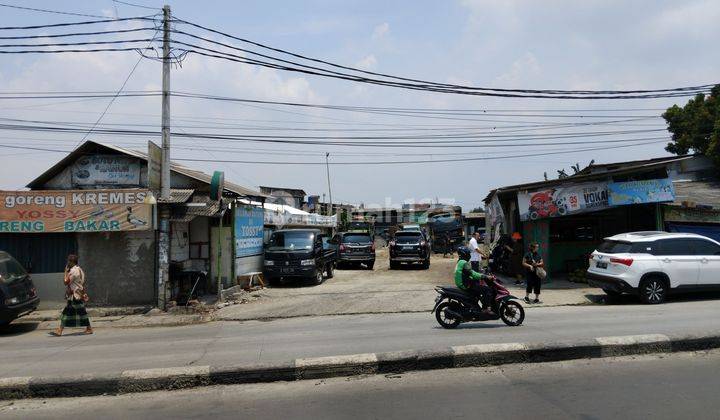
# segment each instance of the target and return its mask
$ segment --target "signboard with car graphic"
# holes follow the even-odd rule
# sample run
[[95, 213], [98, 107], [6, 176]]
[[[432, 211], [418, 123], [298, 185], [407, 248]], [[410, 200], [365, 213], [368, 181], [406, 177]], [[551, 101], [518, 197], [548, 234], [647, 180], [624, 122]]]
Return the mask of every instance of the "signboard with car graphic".
[[605, 209], [609, 207], [607, 183], [583, 183], [572, 185], [563, 185], [551, 188], [530, 192], [519, 192], [517, 196], [520, 216], [521, 221], [542, 219]]

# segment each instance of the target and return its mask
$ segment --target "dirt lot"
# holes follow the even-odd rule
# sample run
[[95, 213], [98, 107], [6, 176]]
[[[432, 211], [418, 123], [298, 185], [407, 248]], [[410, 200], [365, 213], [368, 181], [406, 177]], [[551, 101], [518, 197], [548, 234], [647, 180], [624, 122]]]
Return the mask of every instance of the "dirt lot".
[[[234, 320], [268, 319], [305, 316], [377, 313], [390, 313], [431, 311], [435, 298], [434, 285], [450, 285], [456, 259], [439, 255], [433, 255], [430, 269], [408, 268], [397, 270], [389, 270], [387, 248], [378, 249], [374, 270], [358, 269], [336, 269], [334, 278], [326, 280], [321, 286], [311, 286], [296, 284], [266, 289], [252, 293], [256, 297], [247, 303], [228, 306], [218, 311], [217, 319]], [[539, 306], [574, 305], [591, 303], [587, 296], [602, 294], [598, 289], [591, 289], [565, 284], [550, 284], [542, 296], [543, 303]], [[523, 295], [519, 287], [511, 286], [515, 295]]]

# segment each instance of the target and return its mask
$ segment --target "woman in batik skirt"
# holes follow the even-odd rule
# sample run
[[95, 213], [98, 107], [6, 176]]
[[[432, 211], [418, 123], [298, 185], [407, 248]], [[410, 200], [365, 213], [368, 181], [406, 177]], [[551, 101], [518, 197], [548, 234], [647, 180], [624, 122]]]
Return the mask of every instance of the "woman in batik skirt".
[[85, 328], [84, 334], [92, 334], [93, 332], [87, 312], [84, 304], [89, 300], [85, 286], [85, 273], [79, 265], [77, 255], [68, 255], [65, 271], [64, 283], [66, 287], [66, 295], [67, 303], [60, 317], [60, 325], [52, 334], [56, 336], [61, 336], [65, 328]]

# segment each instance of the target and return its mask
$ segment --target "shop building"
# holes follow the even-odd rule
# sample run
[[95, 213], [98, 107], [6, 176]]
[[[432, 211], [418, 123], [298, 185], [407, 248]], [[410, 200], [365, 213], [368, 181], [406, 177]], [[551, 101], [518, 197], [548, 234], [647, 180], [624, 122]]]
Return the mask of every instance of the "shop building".
[[[47, 305], [64, 301], [63, 272], [66, 256], [71, 253], [77, 253], [88, 278], [88, 291], [93, 305], [154, 305], [160, 292], [158, 285], [157, 214], [164, 208], [169, 208], [171, 216], [170, 235], [171, 299], [177, 298], [187, 287], [188, 282], [206, 292], [216, 290], [218, 275], [223, 284], [231, 284], [235, 276], [237, 243], [234, 227], [238, 199], [264, 201], [268, 195], [225, 181], [219, 200], [210, 199], [212, 176], [180, 165], [171, 165], [171, 198], [162, 201], [149, 189], [148, 154], [109, 145], [88, 141], [28, 184], [29, 191], [4, 191], [0, 219], [0, 248], [11, 253], [30, 270], [42, 301]], [[256, 255], [262, 253], [262, 231], [259, 246]]]
[[501, 234], [521, 233], [525, 249], [530, 242], [537, 242], [551, 274], [565, 274], [585, 269], [587, 257], [605, 237], [624, 232], [662, 230], [706, 232], [720, 235], [720, 190], [716, 179], [717, 173], [710, 160], [702, 156], [689, 155], [600, 165], [591, 165], [574, 175], [565, 178], [503, 187], [492, 190], [485, 199], [487, 228], [493, 241]]

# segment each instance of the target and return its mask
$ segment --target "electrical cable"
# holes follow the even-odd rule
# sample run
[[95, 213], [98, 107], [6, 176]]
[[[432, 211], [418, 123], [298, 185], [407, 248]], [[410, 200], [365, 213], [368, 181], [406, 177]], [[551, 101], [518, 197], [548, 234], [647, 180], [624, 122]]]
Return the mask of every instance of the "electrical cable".
[[[134, 17], [111, 19], [107, 19], [88, 21], [61, 23], [39, 25], [23, 26], [0, 27], [0, 30], [23, 30], [38, 29], [62, 27], [79, 26], [106, 23], [112, 23], [124, 21], [132, 21], [136, 20], [153, 21], [152, 15], [149, 16]], [[104, 16], [95, 16], [104, 18]]]

